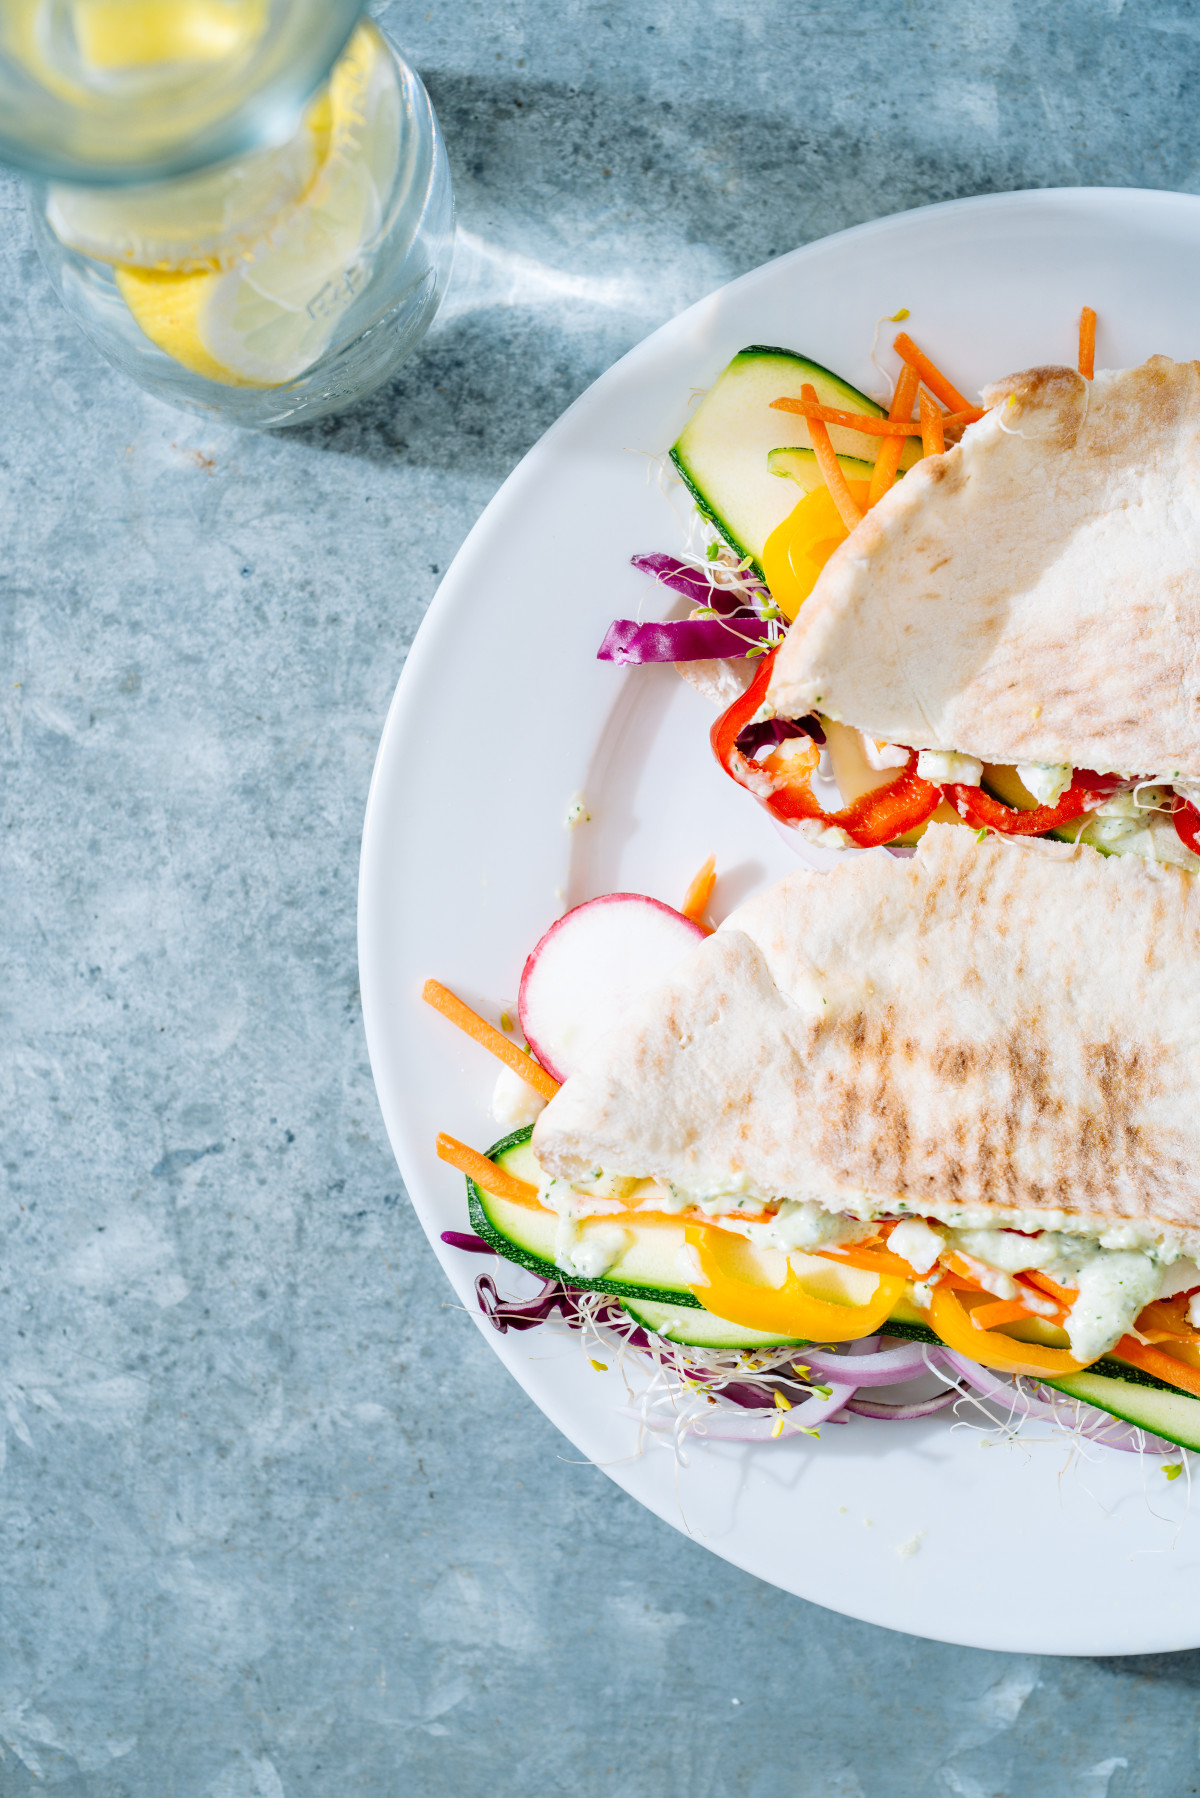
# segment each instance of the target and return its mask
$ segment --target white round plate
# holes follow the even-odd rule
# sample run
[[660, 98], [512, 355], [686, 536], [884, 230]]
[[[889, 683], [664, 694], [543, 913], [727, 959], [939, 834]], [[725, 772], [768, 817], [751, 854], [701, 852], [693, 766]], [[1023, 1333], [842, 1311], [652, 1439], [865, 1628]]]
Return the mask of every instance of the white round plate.
[[[386, 1125], [412, 1201], [447, 1276], [469, 1310], [481, 1260], [443, 1246], [440, 1231], [467, 1227], [463, 1183], [433, 1152], [439, 1128], [484, 1148], [501, 1133], [487, 1116], [495, 1064], [420, 1001], [431, 974], [491, 1015], [514, 1000], [525, 953], [565, 906], [613, 889], [640, 890], [678, 904], [692, 873], [712, 850], [718, 858], [717, 916], [795, 863], [764, 812], [718, 770], [706, 745], [712, 712], [669, 668], [620, 670], [594, 659], [607, 624], [616, 616], [663, 616], [667, 597], [629, 567], [631, 553], [681, 547], [687, 504], [659, 482], [659, 461], [685, 422], [693, 390], [706, 388], [738, 349], [755, 341], [800, 349], [865, 389], [879, 384], [869, 356], [878, 317], [911, 307], [910, 332], [967, 392], [1016, 368], [1073, 360], [1081, 305], [1099, 311], [1098, 366], [1129, 366], [1158, 351], [1183, 359], [1200, 353], [1200, 199], [1158, 192], [1054, 189], [955, 202], [867, 224], [799, 250], [735, 281], [658, 331], [597, 380], [529, 453], [479, 519], [443, 582], [409, 655], [384, 730], [367, 809], [359, 889], [361, 987], [370, 1055]], [[998, 1444], [943, 1414], [909, 1425], [860, 1421], [770, 1446], [694, 1448], [678, 1485], [670, 1451], [652, 1447], [640, 1456], [616, 1372], [599, 1375], [574, 1341], [544, 1330], [501, 1337], [479, 1320], [488, 1342], [533, 1399], [580, 1451], [661, 1518], [760, 1578], [840, 1612], [915, 1634], [993, 1649], [1080, 1655], [1163, 1651], [1200, 1645], [1200, 1522], [1189, 1515], [1190, 1479], [1165, 1481], [1159, 1460], [1092, 1448], [1083, 1459], [1065, 1438]], [[568, 801], [582, 789], [592, 822], [565, 830]]]

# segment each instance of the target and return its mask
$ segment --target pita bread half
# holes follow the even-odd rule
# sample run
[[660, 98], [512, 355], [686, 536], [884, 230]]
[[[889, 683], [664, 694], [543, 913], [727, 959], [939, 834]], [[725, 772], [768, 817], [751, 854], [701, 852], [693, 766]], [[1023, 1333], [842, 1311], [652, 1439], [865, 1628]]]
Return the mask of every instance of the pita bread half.
[[545, 1170], [572, 1181], [595, 1169], [670, 1182], [694, 1201], [719, 1195], [803, 1199], [861, 1216], [904, 1208], [951, 1223], [1100, 1231], [1130, 1225], [1113, 1247], [1170, 1239], [1192, 1253], [1200, 1243], [1200, 984], [1192, 977], [1200, 952], [1200, 885], [1178, 870], [1119, 857], [986, 840], [958, 826], [931, 826], [911, 861], [864, 855], [827, 872], [798, 871], [741, 909], [599, 1042], [537, 1121], [532, 1147]]
[[1156, 356], [1135, 369], [1098, 374], [1090, 384], [1069, 368], [1034, 368], [985, 390], [989, 413], [943, 456], [922, 461], [880, 502], [827, 564], [777, 656], [768, 701], [783, 717], [815, 711], [910, 747], [961, 751], [992, 763], [1064, 763], [1106, 772], [1200, 779], [1200, 364]]

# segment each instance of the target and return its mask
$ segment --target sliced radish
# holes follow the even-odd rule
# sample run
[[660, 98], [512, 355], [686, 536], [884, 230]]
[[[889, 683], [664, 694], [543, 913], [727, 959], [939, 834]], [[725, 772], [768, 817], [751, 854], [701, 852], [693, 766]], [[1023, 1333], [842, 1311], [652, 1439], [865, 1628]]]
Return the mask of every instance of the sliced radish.
[[538, 1060], [554, 1078], [563, 1081], [573, 1072], [592, 1043], [615, 1023], [628, 1004], [663, 979], [707, 934], [701, 926], [658, 900], [632, 893], [617, 893], [596, 898], [569, 911], [548, 930], [527, 959], [520, 984], [518, 1007], [523, 1033]]

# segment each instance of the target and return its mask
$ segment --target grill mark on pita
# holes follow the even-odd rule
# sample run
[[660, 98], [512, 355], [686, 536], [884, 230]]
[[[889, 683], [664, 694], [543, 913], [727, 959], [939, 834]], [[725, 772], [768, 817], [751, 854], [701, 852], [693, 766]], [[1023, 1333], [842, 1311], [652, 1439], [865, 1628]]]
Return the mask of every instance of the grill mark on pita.
[[[876, 1194], [901, 1193], [913, 1200], [1038, 1210], [1048, 1204], [1075, 1214], [1140, 1215], [1151, 1198], [1162, 1199], [1185, 1170], [1144, 1119], [1146, 1101], [1164, 1085], [1165, 1048], [1112, 1034], [1081, 1045], [1092, 1091], [1081, 1105], [1067, 1108], [1056, 1090], [1047, 1027], [1037, 1012], [981, 1041], [948, 1035], [926, 1044], [902, 1025], [893, 1006], [873, 1011], [859, 1006], [819, 1027], [821, 1060], [833, 1064], [820, 1128], [817, 1154], [844, 1180]], [[936, 1138], [925, 1143], [906, 1096], [914, 1072], [933, 1089], [922, 1109], [938, 1120]], [[1057, 1181], [1051, 1189], [1021, 1166], [1031, 1159], [1055, 1166]], [[1141, 1202], [1131, 1211], [1125, 1197], [1131, 1190]], [[987, 1095], [996, 1074], [999, 1090]]]

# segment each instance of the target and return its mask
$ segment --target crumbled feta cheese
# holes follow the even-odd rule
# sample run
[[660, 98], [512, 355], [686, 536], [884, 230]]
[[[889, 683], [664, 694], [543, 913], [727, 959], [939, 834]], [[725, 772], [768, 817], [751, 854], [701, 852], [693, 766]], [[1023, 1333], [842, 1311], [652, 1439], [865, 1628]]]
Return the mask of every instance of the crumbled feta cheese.
[[564, 829], [573, 830], [582, 824], [590, 821], [590, 815], [587, 810], [585, 796], [582, 791], [577, 791], [568, 802], [567, 808], [564, 820]]
[[806, 736], [786, 739], [774, 748], [773, 752], [778, 761], [784, 762], [809, 756], [812, 746], [812, 740]]
[[1018, 764], [1016, 770], [1018, 777], [1029, 793], [1041, 805], [1056, 805], [1071, 783], [1074, 770], [1070, 764]]
[[533, 1122], [544, 1108], [547, 1101], [512, 1070], [503, 1066], [497, 1078], [491, 1102], [491, 1115], [495, 1122], [507, 1130], [517, 1129]]
[[870, 767], [878, 771], [905, 766], [909, 758], [910, 751], [905, 747], [874, 739], [864, 732], [858, 732], [864, 756]]
[[945, 1245], [944, 1235], [920, 1219], [912, 1219], [899, 1223], [888, 1237], [888, 1249], [910, 1264], [918, 1274], [926, 1274], [938, 1259]]
[[828, 849], [843, 849], [853, 846], [852, 840], [841, 827], [832, 825], [823, 825], [816, 819], [800, 819], [795, 827], [798, 834], [813, 845]]
[[938, 785], [953, 784], [978, 785], [982, 777], [983, 763], [977, 758], [952, 752], [935, 750], [921, 750], [918, 755], [917, 772], [919, 777]]

